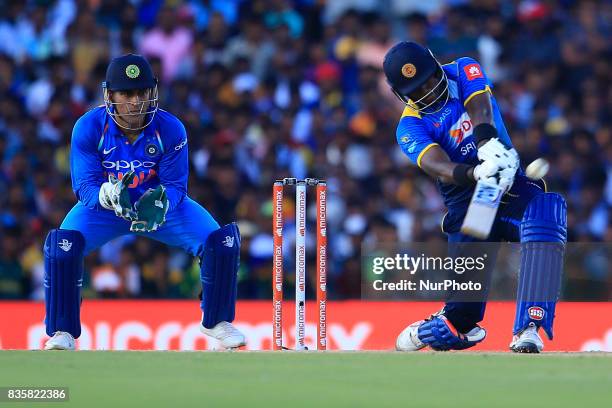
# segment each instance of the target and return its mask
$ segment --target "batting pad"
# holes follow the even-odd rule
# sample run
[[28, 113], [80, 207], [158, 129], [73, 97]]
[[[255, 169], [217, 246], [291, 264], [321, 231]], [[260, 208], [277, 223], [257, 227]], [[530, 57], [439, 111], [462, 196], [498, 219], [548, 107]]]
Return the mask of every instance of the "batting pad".
[[237, 274], [239, 265], [240, 247], [240, 234], [236, 223], [231, 223], [211, 233], [206, 242], [203, 255], [200, 274], [202, 285], [202, 293], [201, 308], [203, 312], [202, 325], [207, 328], [212, 328], [221, 321], [233, 322], [235, 315], [235, 306], [237, 294]]
[[81, 335], [80, 312], [81, 291], [84, 267], [83, 262], [84, 238], [80, 231], [55, 229], [50, 231], [46, 238], [44, 247], [45, 267], [44, 283], [45, 291], [45, 318], [46, 332], [50, 337], [57, 331], [69, 332], [75, 339]]
[[563, 262], [567, 232], [567, 206], [563, 197], [555, 193], [542, 193], [533, 198], [528, 205], [521, 224], [521, 262], [517, 298], [517, 309], [513, 333], [517, 334], [528, 326], [531, 321], [544, 329], [550, 340], [553, 338], [553, 323], [556, 303], [559, 296], [563, 271]]

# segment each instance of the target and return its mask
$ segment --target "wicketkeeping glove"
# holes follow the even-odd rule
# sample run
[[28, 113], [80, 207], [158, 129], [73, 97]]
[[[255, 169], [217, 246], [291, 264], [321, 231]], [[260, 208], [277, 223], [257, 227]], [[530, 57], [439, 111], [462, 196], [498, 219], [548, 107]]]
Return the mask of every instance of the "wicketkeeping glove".
[[168, 210], [169, 204], [167, 197], [165, 188], [161, 185], [154, 190], [150, 189], [145, 192], [135, 204], [137, 215], [137, 219], [131, 223], [130, 231], [135, 232], [152, 232], [157, 230], [165, 221], [165, 217]]
[[129, 193], [127, 188], [132, 182], [135, 176], [134, 170], [124, 174], [123, 179], [119, 180], [112, 174], [109, 175], [109, 181], [102, 184], [99, 193], [99, 202], [103, 208], [114, 211], [116, 215], [129, 221], [137, 220], [136, 213], [132, 208]]

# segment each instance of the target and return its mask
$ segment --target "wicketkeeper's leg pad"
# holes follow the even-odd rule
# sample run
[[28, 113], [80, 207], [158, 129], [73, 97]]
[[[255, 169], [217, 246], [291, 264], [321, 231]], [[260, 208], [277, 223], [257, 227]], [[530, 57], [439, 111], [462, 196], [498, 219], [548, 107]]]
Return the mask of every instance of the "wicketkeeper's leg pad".
[[513, 332], [517, 334], [523, 330], [532, 322], [544, 329], [549, 338], [553, 339], [553, 323], [556, 303], [559, 295], [563, 270], [563, 260], [567, 235], [567, 206], [563, 197], [555, 193], [543, 193], [534, 197], [529, 203], [526, 209], [520, 226], [521, 240], [521, 262], [517, 296], [517, 309]]
[[75, 339], [81, 335], [80, 314], [81, 291], [84, 267], [83, 263], [85, 242], [83, 235], [78, 231], [72, 230], [54, 229], [49, 232], [46, 239], [44, 248], [45, 266], [44, 284], [45, 288], [45, 318], [46, 332], [50, 337], [57, 331], [69, 332]]
[[233, 322], [235, 315], [235, 306], [237, 294], [237, 275], [239, 266], [240, 248], [240, 234], [236, 223], [231, 223], [211, 233], [207, 239], [202, 256], [200, 277], [202, 284], [201, 308], [203, 312], [202, 325], [207, 328], [212, 328], [221, 321]]
[[457, 350], [461, 350], [469, 348], [484, 340], [486, 333], [481, 327], [474, 331], [475, 335], [465, 334], [459, 333], [444, 315], [432, 316], [432, 317], [421, 324], [418, 329], [418, 336], [419, 340], [433, 349], [438, 351]]

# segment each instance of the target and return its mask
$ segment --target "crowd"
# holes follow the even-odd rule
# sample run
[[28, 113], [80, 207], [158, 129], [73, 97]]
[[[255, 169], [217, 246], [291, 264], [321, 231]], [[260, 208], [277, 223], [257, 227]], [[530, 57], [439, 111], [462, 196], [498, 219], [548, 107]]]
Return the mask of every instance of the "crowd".
[[[110, 58], [129, 52], [146, 54], [160, 79], [161, 106], [180, 117], [188, 130], [191, 165], [188, 194], [208, 209], [221, 224], [238, 220], [243, 239], [239, 283], [239, 298], [271, 298], [271, 192], [273, 179], [284, 177], [315, 177], [328, 179], [329, 285], [331, 299], [360, 297], [361, 243], [445, 240], [438, 225], [445, 210], [432, 180], [409, 162], [396, 145], [395, 128], [403, 108], [388, 89], [381, 72], [382, 56], [398, 40], [412, 40], [428, 46], [443, 64], [463, 55], [478, 58], [491, 80], [510, 135], [525, 165], [540, 155], [551, 161], [551, 171], [546, 179], [549, 190], [560, 192], [568, 199], [569, 241], [612, 242], [612, 139], [610, 123], [612, 101], [610, 27], [612, 4], [604, 1], [388, 0], [383, 2], [368, 0], [252, 0], [34, 0], [4, 3], [0, 13], [0, 298], [43, 298], [43, 240], [48, 230], [57, 227], [76, 200], [70, 185], [69, 151], [72, 126], [80, 115], [102, 102], [101, 84]], [[200, 288], [198, 261], [177, 250], [143, 238], [125, 237], [109, 243], [86, 258], [86, 297], [195, 297]], [[580, 266], [568, 275], [567, 285], [580, 297], [597, 287], [599, 300], [612, 298], [612, 268]], [[292, 197], [286, 194], [286, 263], [291, 266]], [[310, 228], [308, 243], [314, 244], [314, 228]]]

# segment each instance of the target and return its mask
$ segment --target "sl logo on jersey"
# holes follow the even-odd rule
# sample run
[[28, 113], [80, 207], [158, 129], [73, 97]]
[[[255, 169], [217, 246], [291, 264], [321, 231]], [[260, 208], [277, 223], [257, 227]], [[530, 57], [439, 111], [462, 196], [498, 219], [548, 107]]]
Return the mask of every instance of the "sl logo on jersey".
[[468, 80], [473, 80], [477, 78], [484, 78], [482, 71], [478, 63], [474, 63], [472, 64], [467, 65], [463, 68]]

